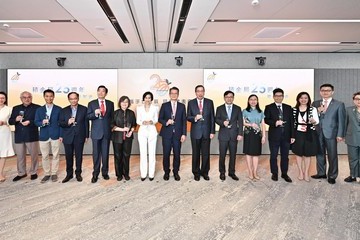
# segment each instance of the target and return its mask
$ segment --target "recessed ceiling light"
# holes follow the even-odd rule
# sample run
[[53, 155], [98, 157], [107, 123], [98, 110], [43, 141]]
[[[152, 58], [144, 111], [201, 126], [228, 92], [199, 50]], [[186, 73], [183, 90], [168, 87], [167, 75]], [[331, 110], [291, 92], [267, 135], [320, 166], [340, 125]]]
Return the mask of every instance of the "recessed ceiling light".
[[197, 30], [199, 28], [195, 26], [191, 26], [193, 27], [189, 27], [189, 30]]

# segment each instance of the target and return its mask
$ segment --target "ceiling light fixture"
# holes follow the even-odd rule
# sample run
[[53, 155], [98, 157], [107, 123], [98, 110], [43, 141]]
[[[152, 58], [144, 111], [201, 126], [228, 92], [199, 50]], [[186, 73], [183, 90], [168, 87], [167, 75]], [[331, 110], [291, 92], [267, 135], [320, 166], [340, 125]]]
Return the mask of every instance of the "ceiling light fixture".
[[[237, 22], [242, 23], [359, 23], [360, 21], [360, 19], [238, 19]], [[218, 20], [213, 20], [216, 21]]]

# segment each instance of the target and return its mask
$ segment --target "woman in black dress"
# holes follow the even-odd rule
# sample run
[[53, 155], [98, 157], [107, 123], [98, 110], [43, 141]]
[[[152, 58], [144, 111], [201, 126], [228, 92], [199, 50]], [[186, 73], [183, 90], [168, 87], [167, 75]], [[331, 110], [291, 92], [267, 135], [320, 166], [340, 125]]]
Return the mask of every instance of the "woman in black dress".
[[133, 132], [136, 126], [136, 120], [135, 115], [133, 111], [129, 109], [130, 105], [130, 99], [126, 96], [122, 96], [119, 100], [118, 105], [119, 109], [114, 112], [113, 118], [111, 123], [112, 135], [112, 139], [114, 151], [114, 160], [116, 176], [118, 181], [122, 180], [124, 175], [125, 180], [130, 180], [129, 171], [129, 161], [131, 153], [133, 137]]
[[[317, 136], [314, 125], [318, 124], [319, 120], [318, 116], [317, 109], [310, 105], [311, 101], [310, 95], [306, 92], [300, 92], [296, 99], [297, 103], [293, 110], [295, 133], [295, 141], [292, 146], [292, 151], [296, 156], [297, 164], [299, 171], [298, 180], [304, 180], [309, 182], [309, 169], [311, 157], [317, 155]], [[303, 162], [305, 163], [303, 167]]]

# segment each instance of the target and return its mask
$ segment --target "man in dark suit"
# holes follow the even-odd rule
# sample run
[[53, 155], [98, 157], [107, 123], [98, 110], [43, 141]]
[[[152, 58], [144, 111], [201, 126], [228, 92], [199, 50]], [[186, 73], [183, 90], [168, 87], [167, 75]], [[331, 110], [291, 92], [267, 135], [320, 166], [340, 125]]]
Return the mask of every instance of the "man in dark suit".
[[[191, 123], [191, 130], [190, 132], [192, 148], [192, 172], [194, 175], [195, 182], [200, 180], [200, 175], [202, 175], [204, 179], [208, 181], [210, 179], [208, 174], [210, 169], [210, 144], [211, 140], [214, 136], [215, 132], [215, 127], [214, 108], [213, 101], [204, 97], [205, 89], [203, 85], [197, 85], [195, 89], [196, 98], [188, 102], [187, 116], [187, 120]], [[200, 152], [202, 156], [201, 167], [200, 166]]]
[[[42, 184], [50, 180], [50, 176], [53, 182], [57, 182], [58, 178], [57, 174], [58, 172], [60, 154], [59, 156], [60, 143], [59, 139], [60, 133], [59, 119], [61, 108], [53, 103], [55, 96], [54, 90], [48, 89], [43, 92], [43, 96], [46, 103], [45, 105], [40, 107], [36, 110], [35, 119], [35, 125], [40, 126], [40, 131], [39, 140], [40, 150], [42, 154], [42, 165], [44, 172], [44, 176], [41, 181]], [[52, 155], [52, 159], [51, 164], [49, 158], [50, 148]]]
[[68, 94], [68, 98], [70, 105], [62, 109], [60, 116], [59, 123], [62, 129], [61, 133], [60, 140], [64, 145], [66, 160], [66, 176], [61, 183], [65, 183], [73, 178], [73, 164], [74, 162], [73, 157], [75, 151], [76, 167], [75, 173], [77, 181], [82, 182], [82, 175], [81, 177], [82, 170], [83, 152], [84, 144], [89, 137], [89, 122], [87, 118], [87, 107], [78, 104], [79, 98], [79, 94], [75, 92], [71, 92]]
[[[317, 174], [311, 177], [316, 179], [327, 178], [330, 184], [335, 184], [338, 173], [338, 165], [337, 142], [343, 141], [345, 134], [345, 120], [346, 112], [344, 103], [343, 103], [332, 98], [334, 91], [333, 85], [329, 84], [323, 84], [320, 88], [320, 94], [322, 99], [313, 102], [313, 106], [318, 109], [320, 123], [315, 127], [319, 135], [319, 141], [320, 145], [319, 154], [316, 155], [317, 163]], [[328, 175], [326, 175], [326, 153], [327, 151], [329, 166], [328, 171]]]
[[20, 94], [20, 99], [22, 102], [22, 104], [16, 106], [12, 109], [12, 113], [8, 123], [11, 125], [15, 125], [15, 152], [17, 156], [17, 168], [18, 174], [12, 181], [17, 181], [27, 176], [26, 167], [26, 149], [31, 156], [31, 166], [29, 172], [31, 175], [30, 179], [34, 180], [38, 178], [37, 172], [38, 168], [39, 138], [39, 132], [37, 127], [34, 122], [36, 110], [40, 107], [39, 105], [32, 103], [32, 96], [30, 92], [25, 91]]
[[229, 149], [230, 158], [229, 159], [229, 166], [228, 175], [234, 180], [238, 181], [239, 179], [235, 173], [235, 167], [236, 159], [237, 145], [238, 141], [242, 140], [243, 130], [243, 121], [242, 112], [241, 108], [233, 103], [234, 97], [234, 93], [231, 91], [225, 91], [224, 96], [225, 104], [217, 107], [215, 121], [220, 127], [218, 135], [219, 143], [219, 163], [220, 179], [225, 181], [225, 159], [227, 150]]
[[280, 159], [281, 177], [287, 182], [292, 182], [291, 178], [287, 175], [288, 169], [290, 143], [291, 145], [295, 140], [294, 136], [295, 136], [294, 122], [292, 109], [289, 105], [282, 103], [284, 98], [284, 92], [281, 88], [277, 88], [273, 90], [273, 98], [275, 102], [266, 106], [264, 111], [265, 115], [265, 122], [269, 127], [268, 138], [269, 142], [270, 154], [270, 164], [272, 176], [271, 178], [274, 182], [278, 180], [278, 171], [277, 156], [280, 147], [281, 161]]
[[165, 173], [163, 177], [165, 181], [169, 180], [170, 168], [170, 155], [172, 149], [173, 151], [173, 172], [175, 180], [178, 181], [181, 179], [178, 173], [180, 166], [180, 161], [181, 143], [185, 141], [187, 132], [187, 121], [186, 116], [185, 105], [179, 102], [178, 103], [179, 89], [176, 87], [172, 87], [169, 91], [170, 101], [162, 104], [159, 114], [159, 121], [162, 125], [160, 133], [160, 136], [162, 136], [163, 154], [163, 168]]
[[111, 136], [111, 128], [110, 126], [112, 117], [114, 110], [114, 104], [111, 100], [106, 100], [105, 98], [109, 90], [104, 86], [100, 85], [97, 90], [98, 99], [89, 102], [87, 115], [88, 119], [92, 121], [91, 130], [91, 134], [93, 149], [93, 161], [94, 167], [93, 172], [93, 176], [91, 180], [92, 183], [96, 183], [100, 172], [100, 166], [102, 162], [101, 172], [104, 179], [109, 181], [109, 174], [108, 176], [109, 166], [109, 148]]

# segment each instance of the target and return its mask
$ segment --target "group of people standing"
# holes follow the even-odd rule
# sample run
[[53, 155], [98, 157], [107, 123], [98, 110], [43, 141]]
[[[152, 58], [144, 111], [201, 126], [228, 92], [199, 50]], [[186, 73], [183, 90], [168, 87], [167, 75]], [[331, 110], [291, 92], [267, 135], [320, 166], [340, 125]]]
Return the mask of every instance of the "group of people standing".
[[[109, 148], [112, 140], [114, 152], [115, 173], [118, 181], [130, 179], [130, 158], [135, 129], [139, 124], [138, 135], [140, 154], [140, 170], [141, 180], [154, 180], [155, 174], [157, 132], [156, 123], [161, 123], [160, 135], [162, 139], [164, 180], [169, 181], [171, 170], [170, 157], [173, 152], [173, 164], [172, 168], [174, 179], [179, 182], [181, 145], [186, 140], [187, 130], [187, 122], [191, 123], [190, 135], [192, 151], [192, 171], [195, 181], [199, 181], [201, 177], [205, 180], [209, 181], [210, 159], [210, 144], [215, 135], [215, 124], [219, 125], [219, 178], [224, 181], [226, 177], [225, 159], [228, 151], [229, 157], [228, 176], [234, 180], [239, 180], [235, 173], [237, 146], [239, 141], [243, 141], [243, 152], [246, 156], [249, 177], [252, 181], [260, 179], [257, 169], [262, 147], [266, 140], [266, 123], [269, 127], [268, 132], [271, 177], [272, 181], [278, 181], [279, 170], [277, 158], [280, 149], [280, 176], [287, 182], [293, 182], [288, 175], [289, 149], [295, 154], [299, 172], [298, 180], [310, 181], [309, 171], [311, 155], [317, 158], [317, 174], [310, 177], [317, 179], [326, 178], [330, 184], [334, 184], [338, 174], [338, 165], [337, 142], [345, 140], [348, 147], [350, 174], [344, 181], [349, 182], [356, 181], [360, 176], [360, 92], [353, 94], [354, 105], [346, 109], [343, 103], [332, 98], [334, 87], [330, 84], [324, 84], [319, 88], [322, 99], [312, 102], [308, 92], [301, 92], [297, 95], [295, 108], [283, 103], [284, 91], [279, 88], [273, 90], [274, 103], [267, 105], [264, 111], [260, 109], [258, 96], [251, 94], [248, 99], [245, 110], [233, 103], [235, 95], [233, 91], [225, 91], [223, 104], [217, 107], [215, 112], [213, 101], [205, 97], [205, 89], [202, 84], [195, 87], [195, 98], [188, 102], [187, 111], [184, 104], [178, 101], [179, 90], [176, 86], [169, 89], [170, 100], [162, 105], [160, 109], [152, 103], [154, 98], [152, 92], [145, 92], [142, 97], [143, 105], [137, 107], [136, 114], [130, 108], [130, 98], [122, 95], [118, 102], [118, 109], [114, 112], [114, 103], [106, 98], [109, 89], [102, 85], [97, 88], [97, 99], [90, 101], [87, 107], [78, 104], [79, 94], [73, 91], [68, 94], [69, 106], [62, 108], [54, 104], [55, 93], [49, 88], [42, 93], [46, 104], [42, 106], [32, 103], [32, 94], [26, 91], [21, 93], [20, 100], [23, 102], [12, 109], [7, 106], [7, 94], [0, 91], [0, 181], [4, 181], [3, 170], [6, 157], [17, 155], [17, 166], [18, 174], [12, 181], [17, 181], [27, 176], [26, 165], [26, 150], [31, 155], [30, 179], [37, 179], [38, 159], [38, 150], [40, 145], [44, 175], [41, 182], [58, 181], [59, 153], [60, 142], [64, 144], [66, 163], [66, 176], [61, 182], [69, 182], [75, 176], [77, 181], [82, 181], [82, 163], [84, 143], [89, 139], [89, 121], [91, 121], [91, 131], [93, 164], [92, 183], [97, 183], [100, 173], [105, 180], [109, 180]], [[13, 148], [9, 125], [15, 125], [15, 152]], [[51, 162], [49, 158], [50, 150], [52, 154]], [[74, 163], [75, 154], [75, 172], [73, 168]]]

